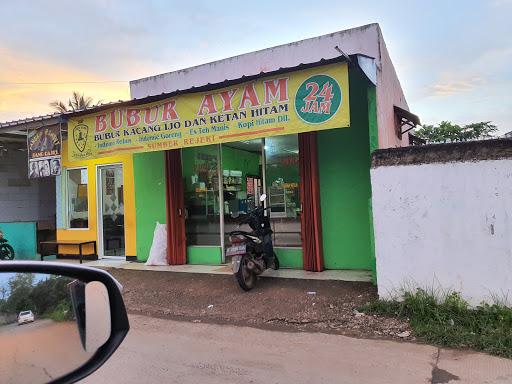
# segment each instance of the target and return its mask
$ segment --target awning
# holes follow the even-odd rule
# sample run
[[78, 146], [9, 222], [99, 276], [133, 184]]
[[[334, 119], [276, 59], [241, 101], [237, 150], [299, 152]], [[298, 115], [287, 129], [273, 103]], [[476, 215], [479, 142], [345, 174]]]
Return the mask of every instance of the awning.
[[394, 107], [395, 123], [395, 128], [398, 136], [401, 138], [403, 134], [404, 134], [415, 128], [417, 126], [421, 124], [418, 116], [406, 110], [395, 105]]

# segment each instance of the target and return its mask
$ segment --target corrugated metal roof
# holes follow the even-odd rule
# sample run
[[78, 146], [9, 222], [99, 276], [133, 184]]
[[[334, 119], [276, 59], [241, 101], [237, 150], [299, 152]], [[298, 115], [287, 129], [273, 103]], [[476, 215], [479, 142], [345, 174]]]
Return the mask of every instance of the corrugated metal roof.
[[13, 129], [32, 129], [32, 127], [20, 127], [22, 126], [33, 125], [39, 123], [42, 125], [46, 125], [57, 124], [60, 122], [65, 122], [66, 117], [72, 115], [76, 112], [83, 112], [88, 113], [93, 110], [99, 107], [108, 107], [124, 102], [121, 100], [113, 102], [103, 103], [98, 105], [92, 106], [82, 110], [76, 111], [70, 111], [62, 113], [61, 112], [57, 112], [49, 114], [24, 118], [21, 119], [3, 122], [0, 122], [0, 130]]
[[321, 59], [332, 59], [340, 56], [340, 49], [347, 54], [365, 54], [375, 59], [380, 66], [381, 53], [379, 40], [380, 29], [377, 23], [362, 26], [263, 49], [234, 56], [198, 65], [152, 76], [130, 81], [130, 87], [131, 97], [138, 98], [157, 95], [163, 92], [173, 92], [179, 89], [187, 89], [193, 86], [200, 86], [209, 82], [214, 83], [239, 78], [243, 75], [255, 75], [263, 71], [268, 72], [299, 65], [317, 62]]
[[61, 113], [52, 113], [54, 114], [50, 114], [38, 116], [24, 118], [22, 119], [3, 122], [0, 122], [0, 128], [16, 127], [17, 126], [23, 124], [35, 122], [41, 122], [52, 119], [61, 117]]
[[[219, 83], [208, 83], [202, 86], [192, 87], [187, 89], [179, 90], [167, 93], [162, 93], [158, 95], [136, 98], [126, 101], [105, 104], [81, 111], [66, 113], [66, 117], [80, 116], [112, 108], [145, 104], [165, 99], [179, 95], [200, 92], [205, 92], [211, 90], [222, 88], [268, 76], [319, 66], [337, 62], [345, 62], [346, 58], [342, 56], [339, 56], [333, 59], [322, 59], [314, 63], [303, 64], [303, 63], [293, 67], [283, 68], [279, 68], [278, 70], [266, 72], [262, 71], [259, 74], [250, 76], [245, 76], [235, 79], [227, 79]], [[357, 59], [352, 62], [357, 63]]]

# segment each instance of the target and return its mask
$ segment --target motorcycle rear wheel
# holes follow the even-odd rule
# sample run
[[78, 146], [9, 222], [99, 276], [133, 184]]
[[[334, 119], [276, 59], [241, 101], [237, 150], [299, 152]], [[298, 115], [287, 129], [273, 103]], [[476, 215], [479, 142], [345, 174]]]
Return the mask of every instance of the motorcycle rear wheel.
[[249, 291], [254, 288], [257, 278], [256, 274], [248, 269], [247, 264], [249, 260], [248, 255], [243, 255], [240, 261], [240, 266], [238, 270], [235, 275], [237, 281], [240, 287], [245, 291]]
[[8, 244], [4, 244], [0, 245], [0, 259], [5, 260], [13, 260], [15, 256], [14, 249]]

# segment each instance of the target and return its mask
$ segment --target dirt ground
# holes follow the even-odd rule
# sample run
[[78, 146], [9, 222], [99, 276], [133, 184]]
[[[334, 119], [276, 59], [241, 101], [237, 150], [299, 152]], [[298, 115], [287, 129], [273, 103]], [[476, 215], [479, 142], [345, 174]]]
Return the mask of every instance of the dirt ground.
[[368, 283], [269, 278], [260, 278], [256, 287], [250, 292], [243, 292], [238, 286], [231, 275], [215, 275], [110, 269], [109, 272], [113, 274], [124, 287], [123, 297], [129, 313], [176, 320], [221, 324], [242, 325], [268, 329], [333, 333], [366, 338], [378, 338], [410, 340], [408, 324], [400, 320], [363, 314], [356, 310], [377, 296], [375, 287]]

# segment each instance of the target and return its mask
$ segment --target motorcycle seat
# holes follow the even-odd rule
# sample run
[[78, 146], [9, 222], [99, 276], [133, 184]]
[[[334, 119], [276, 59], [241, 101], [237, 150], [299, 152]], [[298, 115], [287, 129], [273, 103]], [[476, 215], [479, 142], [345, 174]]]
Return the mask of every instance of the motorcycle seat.
[[253, 236], [255, 235], [251, 232], [249, 232], [237, 230], [229, 233], [230, 236], [242, 235], [243, 236]]
[[251, 232], [239, 231], [233, 231], [228, 234], [231, 236], [235, 236], [240, 235], [245, 237], [251, 240], [259, 243], [261, 241], [258, 236]]

